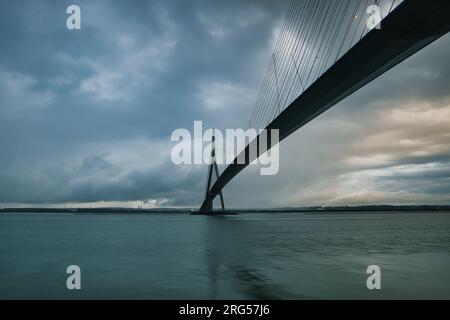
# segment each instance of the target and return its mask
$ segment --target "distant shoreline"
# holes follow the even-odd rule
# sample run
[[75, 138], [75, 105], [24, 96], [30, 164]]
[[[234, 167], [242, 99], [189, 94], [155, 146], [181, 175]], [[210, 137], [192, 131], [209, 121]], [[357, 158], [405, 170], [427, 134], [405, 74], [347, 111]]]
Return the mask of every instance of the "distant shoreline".
[[[367, 206], [345, 206], [323, 207], [284, 208], [258, 209], [233, 209], [233, 212], [244, 214], [259, 213], [294, 213], [317, 214], [337, 214], [341, 213], [352, 214], [350, 213], [358, 214], [406, 212], [445, 212], [450, 213], [450, 205], [432, 205], [410, 206], [371, 205]], [[190, 214], [196, 211], [196, 209], [162, 208], [156, 209], [124, 208], [1, 208], [0, 213], [64, 213], [80, 215], [140, 215], [163, 214]]]

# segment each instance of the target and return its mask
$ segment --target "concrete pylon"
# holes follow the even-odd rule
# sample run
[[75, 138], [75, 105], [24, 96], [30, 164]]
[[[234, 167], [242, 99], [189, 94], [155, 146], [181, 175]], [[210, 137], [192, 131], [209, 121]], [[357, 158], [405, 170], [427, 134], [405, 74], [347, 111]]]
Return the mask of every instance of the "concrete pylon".
[[[218, 167], [216, 160], [215, 145], [215, 133], [213, 129], [212, 143], [211, 162], [209, 166], [208, 171], [207, 181], [205, 193], [205, 200], [202, 206], [199, 211], [200, 214], [208, 214], [213, 215], [214, 213], [213, 206], [213, 202], [216, 196], [211, 193], [212, 181], [213, 172], [218, 180], [219, 176], [219, 172]], [[225, 212], [224, 197], [221, 190], [218, 195], [219, 195], [221, 204], [222, 212]]]

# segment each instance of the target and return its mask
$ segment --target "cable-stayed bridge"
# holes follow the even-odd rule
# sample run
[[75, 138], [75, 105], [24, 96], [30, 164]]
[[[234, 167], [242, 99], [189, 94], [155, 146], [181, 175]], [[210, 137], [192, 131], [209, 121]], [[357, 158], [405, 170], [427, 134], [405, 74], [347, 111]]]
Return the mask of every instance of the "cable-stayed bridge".
[[[248, 124], [249, 128], [273, 130], [279, 130], [279, 142], [300, 128], [333, 106], [387, 71], [450, 31], [450, 0], [292, 0], [288, 10], [273, 53], [252, 114]], [[244, 164], [235, 161], [227, 166], [220, 173], [215, 164], [210, 165], [204, 201], [198, 213], [213, 214], [213, 201], [219, 195], [224, 210], [222, 190], [232, 179], [257, 158], [249, 149], [259, 146], [259, 135], [240, 152], [247, 157]], [[217, 174], [217, 180], [212, 184], [212, 174]], [[273, 147], [272, 142], [268, 139], [268, 149]]]

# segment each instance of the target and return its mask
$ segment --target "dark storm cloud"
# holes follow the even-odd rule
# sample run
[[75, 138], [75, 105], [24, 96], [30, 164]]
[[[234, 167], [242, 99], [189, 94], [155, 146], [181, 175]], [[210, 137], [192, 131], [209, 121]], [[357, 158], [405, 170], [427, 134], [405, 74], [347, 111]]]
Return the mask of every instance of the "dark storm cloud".
[[[167, 199], [174, 204], [194, 204], [200, 201], [204, 175], [203, 170], [175, 168], [170, 162], [170, 134], [174, 129], [182, 127], [191, 128], [194, 120], [203, 120], [206, 125], [221, 127], [236, 125], [235, 112], [249, 113], [266, 63], [271, 52], [275, 29], [281, 22], [287, 2], [261, 1], [21, 1], [3, 3], [0, 15], [2, 49], [0, 53], [0, 143], [2, 150], [0, 157], [0, 202], [72, 202], [81, 201]], [[82, 12], [82, 31], [66, 30], [66, 7], [73, 3], [80, 4]]]

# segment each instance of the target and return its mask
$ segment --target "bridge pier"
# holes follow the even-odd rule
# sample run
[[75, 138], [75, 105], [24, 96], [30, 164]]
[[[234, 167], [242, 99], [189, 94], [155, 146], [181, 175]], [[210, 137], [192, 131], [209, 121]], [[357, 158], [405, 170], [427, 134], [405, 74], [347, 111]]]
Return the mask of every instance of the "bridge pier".
[[[216, 195], [212, 194], [210, 189], [209, 189], [211, 185], [211, 181], [210, 180], [211, 177], [208, 173], [208, 179], [206, 195], [203, 203], [201, 207], [198, 212], [193, 213], [193, 215], [200, 215], [217, 216], [232, 215], [236, 215], [236, 213], [235, 212], [227, 211], [225, 208], [223, 195], [221, 190], [218, 195], [220, 198], [221, 206], [221, 210], [214, 210], [214, 199], [218, 196]], [[215, 163], [210, 166], [217, 166]], [[218, 176], [218, 172], [217, 167], [216, 168], [217, 172], [217, 176]], [[211, 168], [210, 171], [211, 173]]]
[[[211, 155], [212, 160], [209, 166], [208, 170], [208, 174], [204, 201], [201, 207], [198, 212], [194, 213], [194, 215], [211, 215], [209, 216], [218, 215], [234, 215], [236, 214], [231, 212], [227, 211], [226, 212], [222, 190], [215, 194], [211, 192], [212, 182], [212, 176], [214, 172], [217, 180], [219, 177], [219, 172], [215, 156], [215, 144], [214, 146], [215, 137], [213, 132], [212, 143], [213, 143]], [[220, 196], [221, 210], [217, 211], [214, 211], [214, 199], [218, 196], [216, 195]]]
[[201, 208], [199, 209], [199, 213], [206, 214], [212, 214], [213, 212], [213, 199], [212, 199], [208, 197], [210, 199], [205, 199], [203, 204]]

